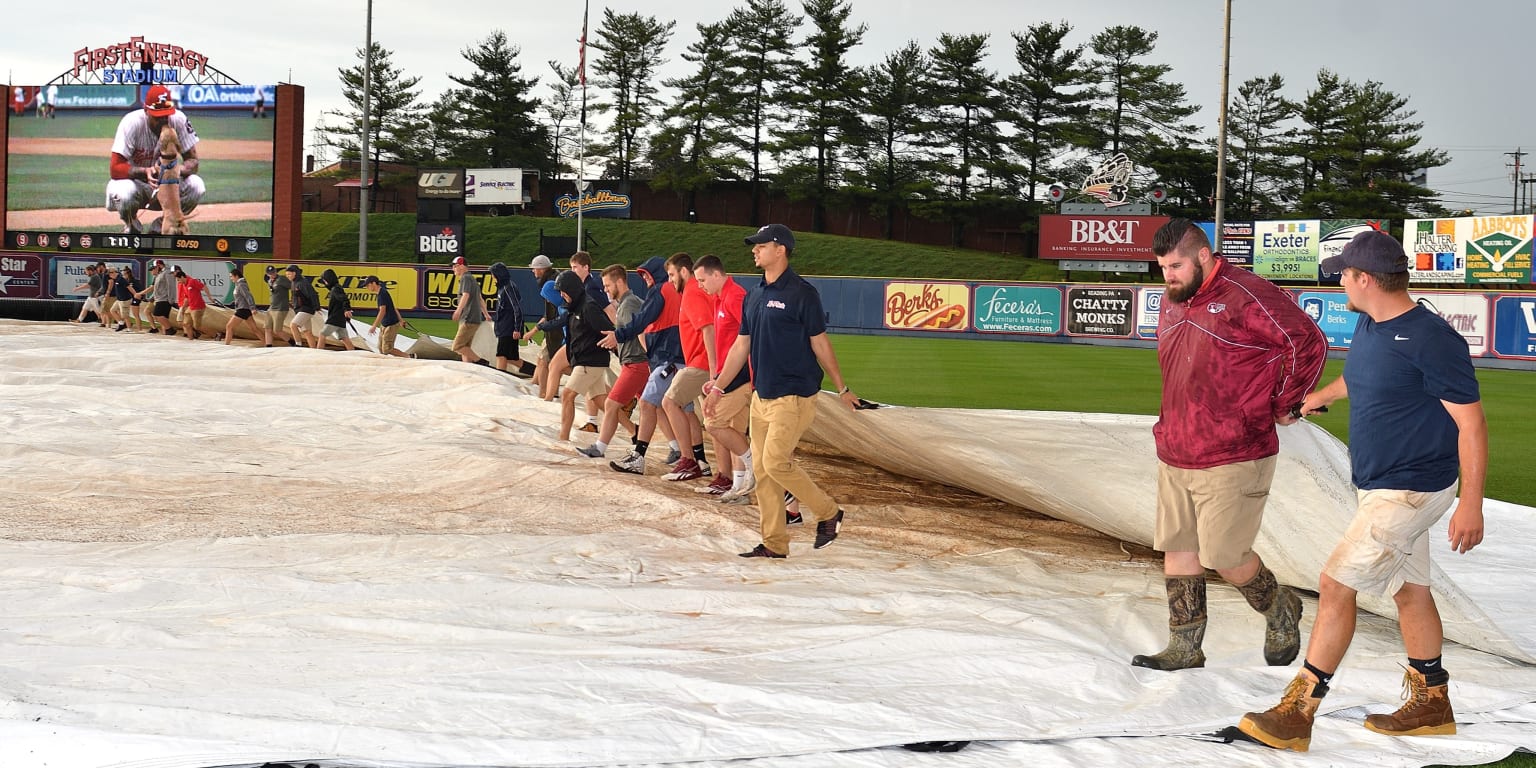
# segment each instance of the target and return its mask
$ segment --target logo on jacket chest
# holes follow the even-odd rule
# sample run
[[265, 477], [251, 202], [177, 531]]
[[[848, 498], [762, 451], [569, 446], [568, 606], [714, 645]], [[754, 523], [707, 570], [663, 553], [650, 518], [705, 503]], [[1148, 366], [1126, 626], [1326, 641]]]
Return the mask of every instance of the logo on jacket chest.
[[1225, 311], [1228, 306], [1223, 303], [1216, 303], [1214, 302], [1207, 305], [1207, 311], [1211, 314], [1219, 314]]

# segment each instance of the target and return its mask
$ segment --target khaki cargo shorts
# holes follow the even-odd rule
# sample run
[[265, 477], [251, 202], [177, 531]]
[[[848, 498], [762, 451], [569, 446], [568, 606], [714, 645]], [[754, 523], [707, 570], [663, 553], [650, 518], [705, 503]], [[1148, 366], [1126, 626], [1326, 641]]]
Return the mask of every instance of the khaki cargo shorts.
[[1227, 569], [1239, 566], [1248, 558], [1260, 527], [1277, 460], [1274, 455], [1266, 458], [1202, 469], [1182, 469], [1159, 462], [1157, 510], [1153, 549], [1165, 552], [1198, 552], [1201, 566], [1212, 569]]
[[606, 380], [607, 367], [575, 366], [566, 381], [565, 388], [590, 400], [606, 396], [609, 386]]
[[1430, 582], [1430, 549], [1428, 531], [1451, 507], [1457, 497], [1457, 484], [1435, 492], [1376, 489], [1357, 492], [1358, 504], [1357, 513], [1323, 569], [1328, 576], [1360, 593], [1393, 595], [1406, 583], [1428, 586]]

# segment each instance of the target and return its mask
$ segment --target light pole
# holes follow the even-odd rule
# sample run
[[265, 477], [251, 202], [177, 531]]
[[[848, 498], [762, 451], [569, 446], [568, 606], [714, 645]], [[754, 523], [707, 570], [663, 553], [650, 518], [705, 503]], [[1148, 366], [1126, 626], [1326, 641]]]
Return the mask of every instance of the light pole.
[[1226, 194], [1227, 124], [1228, 94], [1230, 74], [1230, 57], [1232, 0], [1225, 0], [1225, 15], [1223, 35], [1223, 59], [1221, 79], [1218, 136], [1218, 148], [1216, 189], [1215, 193], [1214, 236], [1218, 242], [1214, 244], [1214, 250], [1219, 253], [1223, 244]]
[[371, 63], [371, 46], [372, 0], [367, 0], [363, 78], [362, 127], [360, 162], [360, 209], [358, 259], [361, 263], [367, 261], [367, 233], [369, 201], [369, 155]]

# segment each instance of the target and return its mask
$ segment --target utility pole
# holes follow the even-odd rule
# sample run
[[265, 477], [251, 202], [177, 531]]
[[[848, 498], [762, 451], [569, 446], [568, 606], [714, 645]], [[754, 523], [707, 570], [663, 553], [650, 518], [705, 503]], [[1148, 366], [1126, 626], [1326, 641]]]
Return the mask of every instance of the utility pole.
[[1519, 146], [1514, 152], [1507, 152], [1503, 154], [1513, 157], [1513, 163], [1505, 165], [1513, 167], [1514, 193], [1512, 201], [1511, 215], [1516, 215], [1519, 211], [1519, 194], [1521, 183], [1521, 158], [1528, 153], [1524, 153]]
[[366, 5], [365, 50], [363, 69], [363, 100], [360, 163], [359, 232], [358, 261], [365, 262], [369, 259], [367, 253], [369, 195], [370, 179], [369, 156], [371, 65], [372, 0], [368, 0]]
[[1215, 189], [1214, 234], [1216, 241], [1213, 245], [1213, 250], [1219, 254], [1224, 243], [1224, 228], [1226, 193], [1227, 137], [1227, 113], [1229, 92], [1232, 0], [1226, 0], [1223, 40], [1223, 59], [1221, 79], [1218, 136], [1217, 176]]

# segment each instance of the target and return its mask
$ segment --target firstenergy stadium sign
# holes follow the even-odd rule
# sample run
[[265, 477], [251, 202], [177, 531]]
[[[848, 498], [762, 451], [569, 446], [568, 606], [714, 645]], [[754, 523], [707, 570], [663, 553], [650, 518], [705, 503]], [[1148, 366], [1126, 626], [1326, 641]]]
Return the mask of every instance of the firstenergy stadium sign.
[[85, 47], [74, 52], [73, 77], [77, 80], [86, 72], [99, 74], [102, 83], [109, 84], [173, 83], [182, 82], [183, 75], [199, 77], [207, 76], [208, 57], [192, 49], [171, 43], [147, 42], [143, 36], [132, 36], [127, 41], [97, 48]]

